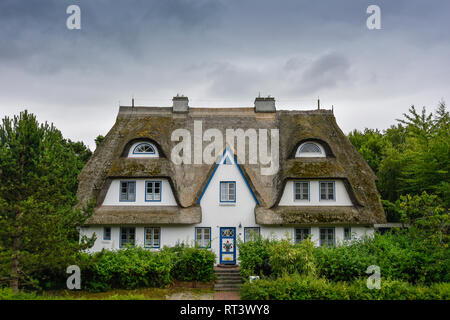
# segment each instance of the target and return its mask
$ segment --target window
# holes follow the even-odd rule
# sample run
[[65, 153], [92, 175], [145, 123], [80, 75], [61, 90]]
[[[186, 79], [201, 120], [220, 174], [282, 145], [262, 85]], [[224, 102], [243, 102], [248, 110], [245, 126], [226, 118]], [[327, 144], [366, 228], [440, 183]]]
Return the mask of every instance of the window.
[[333, 182], [320, 182], [320, 200], [335, 200], [335, 183]]
[[345, 227], [344, 230], [344, 240], [349, 241], [347, 240], [351, 240], [351, 228], [349, 227]]
[[161, 201], [161, 181], [146, 181], [146, 191], [145, 200], [148, 201]]
[[104, 227], [103, 232], [103, 240], [111, 240], [111, 227]]
[[133, 227], [124, 227], [126, 228], [121, 228], [120, 244], [120, 248], [124, 248], [130, 245], [134, 247], [135, 243], [135, 228]]
[[260, 228], [258, 227], [245, 227], [244, 230], [244, 242], [253, 241], [255, 241], [260, 235]]
[[145, 227], [144, 230], [145, 237], [144, 244], [146, 248], [159, 248], [160, 246], [160, 228], [158, 227]]
[[228, 155], [227, 155], [224, 160], [223, 163], [225, 165], [231, 165], [232, 163], [232, 162]]
[[237, 184], [233, 181], [234, 182], [226, 181], [221, 181], [220, 184], [220, 202], [236, 202], [236, 187], [234, 186]]
[[138, 145], [134, 147], [133, 152], [133, 154], [155, 154], [155, 148], [152, 144], [145, 142], [141, 143], [138, 144]]
[[135, 188], [136, 182], [134, 181], [121, 181], [120, 184], [120, 201], [135, 201]]
[[333, 228], [320, 228], [320, 246], [335, 246], [335, 229]]
[[199, 247], [204, 248], [209, 248], [211, 245], [211, 228], [207, 227], [203, 227], [199, 228], [195, 228], [196, 236], [196, 242]]
[[323, 147], [318, 144], [314, 142], [309, 141], [304, 143], [299, 146], [296, 153], [296, 157], [325, 157], [325, 153]]
[[295, 243], [299, 243], [306, 239], [311, 235], [311, 231], [310, 228], [296, 228], [295, 231]]
[[294, 182], [294, 200], [309, 200], [309, 182]]

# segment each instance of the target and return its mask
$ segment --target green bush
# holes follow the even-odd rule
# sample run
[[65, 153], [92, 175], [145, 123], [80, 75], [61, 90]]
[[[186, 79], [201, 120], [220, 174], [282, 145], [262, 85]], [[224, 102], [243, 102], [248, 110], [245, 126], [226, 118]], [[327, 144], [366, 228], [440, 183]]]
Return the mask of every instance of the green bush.
[[314, 248], [314, 243], [309, 239], [307, 239], [298, 244], [293, 245], [289, 239], [284, 239], [279, 241], [275, 241], [270, 245], [269, 250], [270, 257], [269, 259], [271, 267], [275, 275], [279, 276], [285, 273], [290, 274], [296, 272], [303, 274], [314, 275], [316, 274], [316, 267], [315, 258], [313, 254]]
[[164, 287], [171, 283], [171, 271], [173, 264], [173, 256], [168, 252], [152, 252], [138, 247], [115, 251], [104, 251], [92, 255], [91, 260], [82, 272], [82, 285], [84, 289], [95, 291], [103, 291], [115, 288], [123, 288], [128, 289], [142, 287]]
[[170, 251], [175, 253], [176, 258], [174, 264], [171, 274], [175, 280], [186, 281], [198, 281], [207, 282], [212, 280], [214, 276], [214, 272], [215, 254], [211, 251], [207, 249], [194, 247], [186, 247], [180, 250], [176, 247]]
[[406, 230], [392, 234], [376, 235], [372, 238], [367, 238], [355, 241], [350, 244], [334, 247], [319, 247], [314, 250], [319, 275], [334, 281], [351, 281], [357, 278], [366, 276], [365, 272], [368, 266], [375, 265], [380, 267], [382, 277], [400, 280], [413, 283], [421, 283], [430, 284], [436, 282], [450, 282], [450, 249], [435, 243], [429, 243], [414, 234], [414, 230]]
[[269, 254], [270, 245], [272, 241], [268, 239], [264, 239], [258, 235], [254, 241], [250, 241], [246, 242], [239, 241], [238, 246], [239, 246], [239, 250], [240, 272], [243, 277], [247, 278], [252, 275], [268, 276], [272, 273], [269, 262], [270, 252]]
[[286, 274], [278, 279], [263, 279], [245, 283], [242, 287], [240, 293], [241, 299], [250, 300], [434, 300], [441, 299], [446, 300], [450, 299], [450, 283], [437, 283], [428, 287], [424, 286], [412, 285], [406, 282], [395, 280], [381, 280], [381, 289], [368, 289], [365, 280], [359, 279], [352, 282], [332, 282], [323, 278], [316, 278], [312, 276], [295, 274], [289, 275]]

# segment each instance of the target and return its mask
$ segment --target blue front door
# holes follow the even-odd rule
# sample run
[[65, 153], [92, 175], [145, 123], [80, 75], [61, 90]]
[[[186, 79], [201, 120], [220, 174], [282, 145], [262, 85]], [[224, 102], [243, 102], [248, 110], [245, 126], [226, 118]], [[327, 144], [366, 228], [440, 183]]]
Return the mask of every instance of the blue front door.
[[236, 262], [236, 227], [220, 227], [220, 264], [235, 264]]

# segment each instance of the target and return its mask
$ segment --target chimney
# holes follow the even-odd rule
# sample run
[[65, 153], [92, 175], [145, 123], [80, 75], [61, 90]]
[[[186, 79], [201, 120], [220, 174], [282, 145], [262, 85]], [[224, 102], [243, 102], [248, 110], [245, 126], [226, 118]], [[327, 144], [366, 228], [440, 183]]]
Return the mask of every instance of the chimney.
[[177, 96], [173, 97], [173, 112], [176, 113], [186, 113], [189, 111], [189, 107], [188, 105], [189, 101], [188, 97], [183, 96], [179, 96], [177, 93]]
[[276, 110], [275, 105], [275, 101], [274, 97], [269, 97], [271, 96], [266, 97], [262, 97], [258, 96], [255, 100], [254, 105], [255, 103], [255, 112], [275, 112]]

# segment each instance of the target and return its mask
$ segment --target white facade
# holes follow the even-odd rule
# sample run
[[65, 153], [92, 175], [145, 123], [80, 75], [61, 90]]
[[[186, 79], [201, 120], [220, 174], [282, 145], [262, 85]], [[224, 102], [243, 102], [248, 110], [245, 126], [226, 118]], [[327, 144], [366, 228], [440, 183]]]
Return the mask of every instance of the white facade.
[[[333, 180], [335, 188], [335, 200], [321, 200], [319, 192], [319, 180], [303, 180], [299, 179], [297, 180], [293, 180], [287, 181], [281, 198], [279, 204], [281, 206], [351, 206], [353, 205], [344, 184], [342, 180]], [[294, 196], [294, 182], [309, 182], [309, 200], [296, 200]]]
[[[196, 228], [201, 227], [210, 228], [211, 249], [217, 256], [216, 262], [221, 263], [220, 257], [221, 239], [220, 227], [235, 228], [236, 239], [244, 240], [245, 227], [260, 227], [260, 232], [263, 237], [267, 237], [281, 239], [287, 236], [294, 241], [295, 237], [295, 227], [279, 226], [268, 227], [256, 225], [254, 211], [257, 201], [234, 158], [232, 152], [227, 148], [222, 158], [213, 173], [199, 201], [202, 211], [202, 222], [195, 225], [161, 225], [135, 226], [135, 245], [144, 247], [144, 227], [160, 227], [160, 247], [175, 245], [178, 241], [193, 245], [195, 241]], [[119, 201], [120, 179], [112, 181], [102, 205], [125, 206], [129, 205], [150, 206], [177, 205], [169, 182], [165, 179], [123, 179], [127, 181], [136, 181], [136, 196], [135, 201]], [[310, 185], [310, 201], [294, 201], [293, 181], [288, 181], [280, 201], [279, 205], [308, 205], [351, 206], [352, 204], [342, 181], [335, 180], [336, 200], [319, 201], [319, 180], [311, 180]], [[95, 232], [98, 238], [90, 251], [95, 252], [103, 249], [119, 249], [121, 226], [105, 226], [111, 228], [111, 240], [103, 240], [103, 234], [104, 226], [90, 226], [81, 229], [81, 233], [90, 236]], [[161, 196], [161, 202], [151, 202], [145, 201], [145, 181], [154, 180], [162, 181]], [[221, 194], [220, 185], [222, 181], [235, 182], [235, 193], [234, 202], [221, 202]], [[373, 228], [358, 227], [351, 227], [353, 238], [373, 234]], [[310, 233], [315, 244], [319, 245], [320, 226], [310, 226]], [[344, 226], [340, 227], [334, 227], [337, 245], [344, 240]], [[238, 264], [238, 251], [236, 247], [235, 260]], [[226, 158], [228, 164], [223, 163]]]

